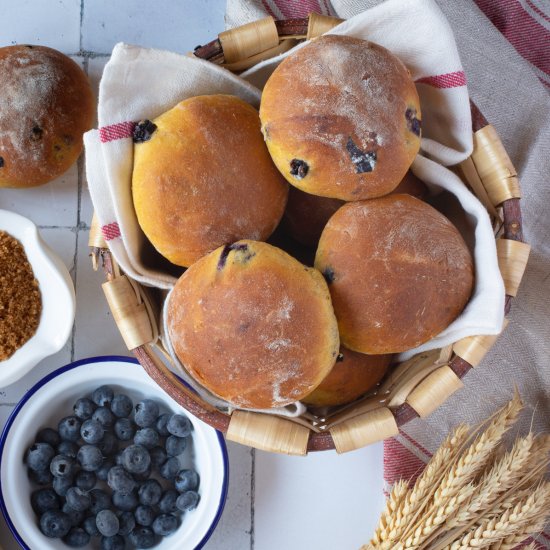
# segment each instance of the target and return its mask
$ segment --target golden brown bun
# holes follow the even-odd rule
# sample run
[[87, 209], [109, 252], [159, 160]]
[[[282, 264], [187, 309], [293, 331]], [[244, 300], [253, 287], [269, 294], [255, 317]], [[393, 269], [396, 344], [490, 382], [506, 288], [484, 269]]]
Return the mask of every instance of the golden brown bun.
[[0, 188], [7, 187], [23, 188], [41, 185], [58, 177], [74, 163], [82, 151], [83, 143], [82, 134], [91, 128], [93, 120], [95, 101], [86, 75], [75, 62], [58, 51], [42, 46], [17, 45], [0, 48]]
[[398, 185], [418, 152], [420, 144], [420, 106], [416, 88], [405, 65], [384, 47], [356, 38], [326, 34], [286, 58], [271, 75], [263, 90], [260, 111], [263, 133], [272, 158], [281, 172], [291, 184], [311, 194], [353, 201], [386, 195]]
[[327, 278], [339, 326], [342, 343], [350, 349], [371, 354], [397, 353], [420, 345], [438, 334], [458, 316], [468, 301], [472, 291], [474, 279], [473, 261], [463, 238], [449, 220], [431, 206], [408, 195], [392, 195], [382, 198], [347, 204], [340, 208], [329, 221], [322, 234], [316, 256], [315, 265]]
[[262, 137], [258, 113], [253, 107], [236, 97], [227, 95], [196, 96], [186, 100], [153, 121], [157, 127], [150, 140], [135, 145], [134, 152], [133, 192], [134, 204], [140, 226], [155, 248], [175, 265], [187, 266], [221, 245], [245, 238], [264, 240], [273, 232], [283, 213], [287, 198], [288, 186], [273, 164]]
[[178, 281], [169, 299], [167, 318], [168, 333], [176, 355], [196, 379], [216, 395], [241, 408], [267, 408], [283, 406], [301, 399], [319, 385], [333, 366], [339, 350], [339, 336], [327, 286], [321, 274], [314, 269], [305, 267], [286, 253], [266, 243], [244, 240], [217, 249], [191, 266]]
[[349, 403], [374, 388], [383, 377], [390, 363], [392, 355], [369, 355], [358, 353], [341, 346], [339, 355], [335, 365], [328, 375], [316, 389], [302, 400], [306, 404], [316, 407], [335, 406]]
[[[330, 218], [346, 201], [318, 196], [303, 192], [292, 185], [289, 190], [289, 196], [282, 222], [285, 230], [292, 238], [305, 245], [317, 245], [323, 229]], [[423, 199], [428, 193], [426, 185], [409, 170], [397, 187], [391, 194], [404, 193]]]

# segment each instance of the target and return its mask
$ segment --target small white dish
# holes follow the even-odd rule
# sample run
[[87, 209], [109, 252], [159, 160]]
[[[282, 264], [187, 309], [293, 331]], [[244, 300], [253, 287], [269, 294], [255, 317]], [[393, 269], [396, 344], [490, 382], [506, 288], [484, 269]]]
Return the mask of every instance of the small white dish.
[[5, 210], [0, 210], [0, 229], [18, 240], [23, 246], [40, 288], [42, 303], [42, 312], [36, 333], [8, 359], [0, 362], [0, 387], [4, 387], [13, 383], [29, 372], [38, 362], [60, 350], [66, 342], [71, 332], [75, 315], [75, 295], [73, 283], [66, 267], [61, 260], [42, 239], [35, 224], [21, 215]]
[[[183, 454], [182, 466], [196, 469], [200, 477], [199, 493], [201, 498], [196, 509], [184, 514], [178, 530], [155, 546], [155, 550], [196, 550], [201, 549], [211, 535], [221, 516], [226, 499], [228, 483], [228, 462], [226, 445], [221, 434], [189, 413], [167, 395], [145, 372], [136, 360], [126, 357], [98, 357], [81, 360], [63, 367], [46, 376], [27, 392], [9, 417], [0, 439], [0, 507], [11, 533], [22, 548], [29, 550], [66, 550], [70, 548], [60, 540], [47, 538], [39, 531], [38, 520], [31, 507], [30, 500], [31, 491], [37, 488], [30, 482], [24, 462], [25, 452], [34, 441], [38, 430], [44, 427], [56, 427], [60, 419], [71, 414], [73, 405], [79, 397], [91, 395], [94, 389], [103, 384], [111, 386], [115, 392], [125, 393], [136, 403], [145, 398], [151, 398], [165, 409], [186, 415], [193, 423], [192, 442]], [[85, 549], [96, 550], [100, 549], [100, 539], [94, 537]]]

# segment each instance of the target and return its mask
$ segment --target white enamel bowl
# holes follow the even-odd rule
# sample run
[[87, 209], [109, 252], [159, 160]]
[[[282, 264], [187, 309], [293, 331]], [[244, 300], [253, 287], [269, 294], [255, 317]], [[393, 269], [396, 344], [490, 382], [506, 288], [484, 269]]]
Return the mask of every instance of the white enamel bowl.
[[[68, 550], [68, 546], [58, 539], [48, 539], [39, 531], [37, 519], [30, 505], [30, 493], [35, 488], [28, 479], [26, 466], [23, 461], [26, 450], [33, 442], [38, 430], [44, 427], [56, 427], [59, 420], [72, 413], [73, 404], [80, 396], [90, 396], [94, 389], [103, 384], [111, 385], [115, 392], [124, 392], [136, 403], [145, 398], [154, 399], [162, 408], [186, 415], [193, 423], [192, 442], [187, 448], [181, 460], [182, 467], [193, 467], [198, 471], [200, 478], [199, 493], [201, 497], [197, 508], [183, 515], [181, 525], [176, 533], [164, 539], [154, 548], [160, 550], [190, 550], [202, 548], [212, 533], [221, 515], [226, 497], [228, 481], [228, 463], [226, 446], [221, 434], [187, 412], [156, 385], [134, 359], [123, 357], [98, 357], [75, 362], [57, 370], [41, 380], [23, 397], [10, 416], [0, 439], [0, 508], [13, 535], [22, 548], [33, 550]], [[99, 549], [99, 538], [93, 537], [87, 549]]]
[[27, 374], [38, 362], [60, 350], [66, 342], [71, 332], [75, 315], [75, 296], [73, 284], [67, 269], [61, 260], [47, 245], [42, 239], [35, 224], [26, 218], [10, 211], [0, 210], [0, 230], [4, 231], [21, 242], [39, 285], [42, 299], [42, 313], [36, 333], [8, 359], [0, 362], [0, 387], [5, 387]]

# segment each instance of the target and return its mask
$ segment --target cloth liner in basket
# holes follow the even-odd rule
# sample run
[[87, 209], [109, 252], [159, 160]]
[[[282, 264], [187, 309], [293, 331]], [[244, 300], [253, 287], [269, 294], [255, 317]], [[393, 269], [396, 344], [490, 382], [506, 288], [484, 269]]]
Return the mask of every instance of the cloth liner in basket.
[[[469, 102], [462, 69], [450, 27], [435, 3], [430, 0], [389, 0], [383, 4], [368, 10], [337, 26], [330, 32], [372, 40], [390, 49], [404, 61], [417, 85], [421, 101], [423, 128], [421, 152], [413, 163], [412, 171], [436, 193], [444, 190], [454, 195], [466, 214], [475, 242], [474, 254], [476, 283], [473, 296], [461, 316], [436, 338], [403, 356], [407, 358], [422, 350], [441, 348], [469, 336], [496, 335], [502, 330], [504, 306], [504, 286], [499, 272], [493, 230], [486, 210], [454, 173], [445, 167], [466, 160], [472, 152], [472, 130]], [[128, 276], [140, 283], [162, 289], [171, 289], [177, 280], [168, 273], [143, 263], [142, 252], [147, 240], [138, 225], [132, 202], [131, 187], [133, 156], [132, 130], [136, 122], [144, 118], [153, 119], [187, 97], [206, 94], [227, 93], [236, 95], [258, 108], [263, 83], [275, 67], [289, 52], [260, 63], [238, 76], [219, 66], [196, 58], [122, 44], [117, 44], [105, 69], [100, 86], [98, 117], [100, 127], [85, 134], [87, 176], [93, 201], [103, 234], [114, 257]]]

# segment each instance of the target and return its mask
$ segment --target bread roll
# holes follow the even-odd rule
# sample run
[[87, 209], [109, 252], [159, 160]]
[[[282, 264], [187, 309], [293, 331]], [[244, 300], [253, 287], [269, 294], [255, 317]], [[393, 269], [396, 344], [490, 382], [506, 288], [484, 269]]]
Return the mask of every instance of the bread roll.
[[337, 360], [333, 368], [328, 375], [312, 393], [304, 398], [303, 402], [314, 407], [328, 407], [348, 404], [374, 388], [383, 377], [391, 361], [392, 355], [368, 355], [355, 352], [341, 346]]
[[[281, 224], [289, 235], [298, 242], [307, 245], [317, 245], [321, 234], [326, 224], [330, 218], [346, 201], [313, 195], [304, 192], [295, 187], [290, 186], [288, 201]], [[427, 195], [428, 190], [425, 184], [410, 171], [408, 171], [393, 193], [405, 193], [422, 199]]]
[[133, 195], [134, 205], [140, 226], [154, 247], [173, 264], [187, 266], [221, 245], [245, 238], [264, 240], [272, 233], [282, 216], [287, 200], [288, 186], [275, 167], [263, 142], [258, 114], [253, 107], [236, 97], [227, 95], [196, 96], [185, 100], [153, 121], [151, 139], [136, 144], [134, 150]]
[[311, 194], [352, 201], [382, 196], [392, 191], [403, 178], [419, 149], [420, 143], [421, 112], [416, 88], [407, 69], [399, 59], [383, 47], [357, 38], [334, 35], [324, 35], [288, 56], [272, 73], [263, 90], [260, 112], [263, 133], [272, 158], [281, 172], [291, 184]]
[[370, 354], [397, 353], [416, 347], [437, 335], [459, 315], [470, 298], [474, 281], [474, 269], [471, 255], [463, 239], [451, 222], [431, 206], [408, 195], [391, 195], [382, 198], [347, 204], [340, 208], [329, 221], [322, 234], [316, 256], [315, 265], [325, 276], [329, 286], [343, 345], [353, 350]]
[[306, 267], [282, 251], [266, 243], [244, 240], [218, 248], [192, 265], [179, 279], [169, 298], [167, 314], [167, 329], [175, 353], [195, 379], [216, 395], [241, 408], [267, 408], [283, 406], [301, 399], [319, 385], [333, 366], [339, 350], [338, 330], [326, 282], [318, 271]]
[[7, 187], [23, 188], [41, 185], [54, 179], [66, 171], [76, 160], [82, 151], [83, 143], [82, 136], [92, 125], [95, 103], [87, 77], [78, 65], [68, 57], [57, 51], [43, 46], [19, 45], [0, 48], [0, 188]]

